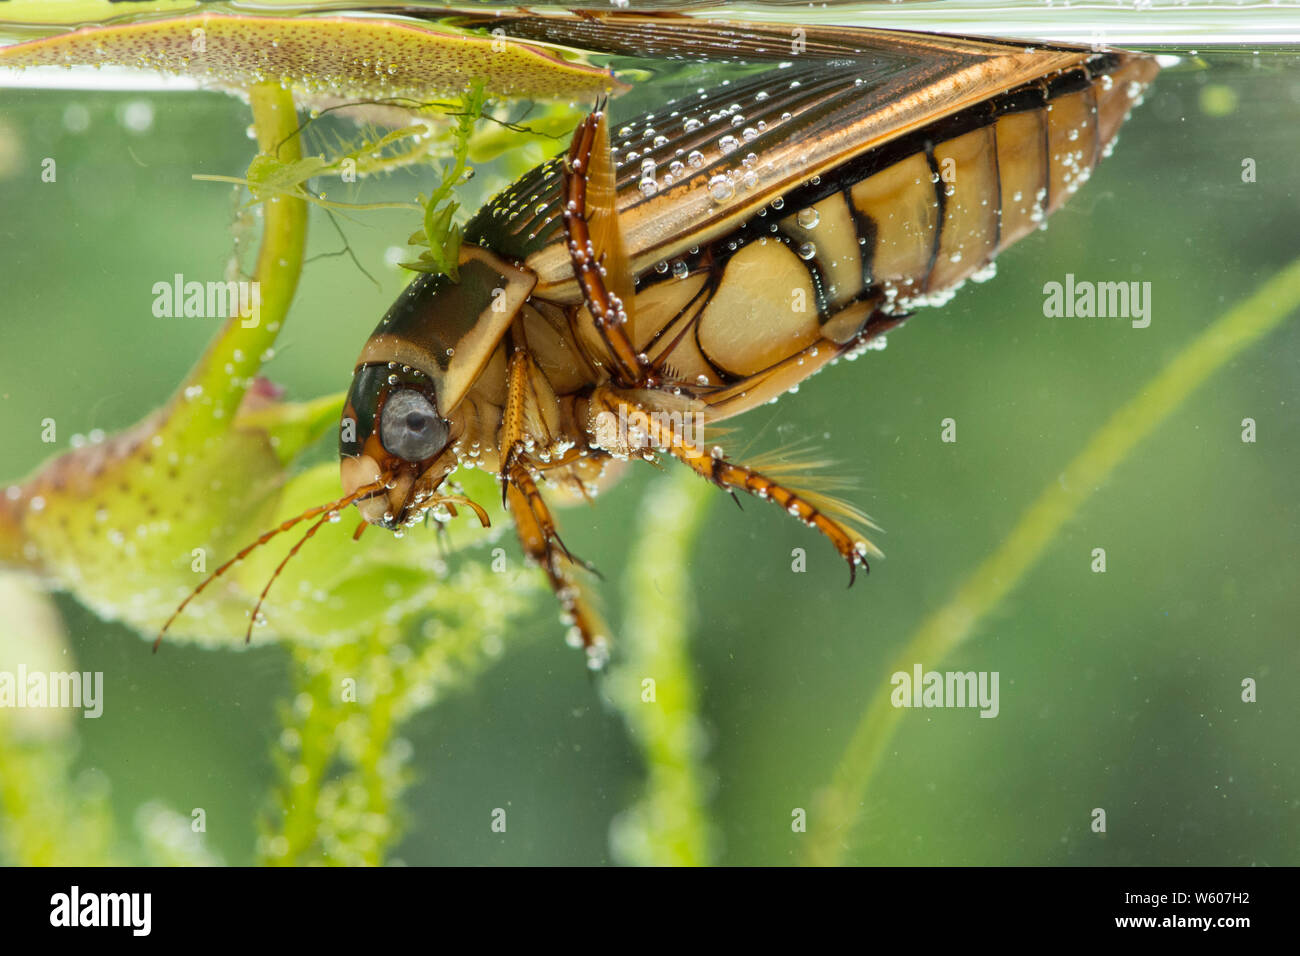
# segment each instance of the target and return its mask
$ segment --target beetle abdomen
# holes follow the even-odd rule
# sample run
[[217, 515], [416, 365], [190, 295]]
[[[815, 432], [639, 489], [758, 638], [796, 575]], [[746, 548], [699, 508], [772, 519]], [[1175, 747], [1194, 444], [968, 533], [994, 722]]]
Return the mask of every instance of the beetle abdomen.
[[831, 351], [847, 345], [875, 314], [896, 314], [945, 300], [962, 281], [986, 268], [998, 252], [1043, 223], [1087, 178], [1111, 142], [1128, 109], [1157, 69], [1151, 59], [1123, 54], [1098, 54], [1075, 68], [991, 98], [860, 155], [774, 201], [732, 233], [642, 275], [637, 300], [637, 343], [657, 365], [669, 368], [685, 383], [715, 386], [738, 382], [826, 339]]
[[[784, 383], [793, 384], [862, 339], [867, 325], [945, 300], [961, 282], [985, 269], [998, 252], [1044, 222], [1088, 177], [1157, 67], [1152, 57], [944, 37], [903, 43], [866, 31], [862, 43], [881, 43], [879, 56], [850, 67], [821, 63], [780, 70], [678, 102], [618, 129], [618, 217], [638, 283], [632, 342], [668, 380], [715, 398], [726, 388], [731, 415]], [[601, 346], [572, 275], [561, 208], [562, 168], [558, 160], [539, 166], [501, 194], [467, 225], [466, 238], [522, 262], [539, 277], [533, 296], [578, 309], [575, 333], [594, 356]]]

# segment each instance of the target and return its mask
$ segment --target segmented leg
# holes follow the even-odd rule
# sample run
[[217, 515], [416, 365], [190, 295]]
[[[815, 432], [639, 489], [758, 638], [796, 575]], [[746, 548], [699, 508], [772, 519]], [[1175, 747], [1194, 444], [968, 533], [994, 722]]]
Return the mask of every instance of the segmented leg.
[[610, 152], [605, 105], [603, 99], [575, 132], [565, 165], [564, 180], [565, 205], [563, 214], [572, 265], [589, 312], [607, 350], [613, 381], [625, 387], [646, 387], [654, 384], [654, 369], [637, 352], [628, 333], [634, 299], [634, 285], [619, 231], [613, 168]]
[[574, 560], [559, 538], [551, 514], [527, 469], [517, 464], [507, 477], [506, 496], [524, 552], [544, 570], [552, 588], [561, 604], [566, 622], [571, 625], [570, 643], [580, 646], [587, 652], [589, 667], [600, 668], [608, 656], [607, 631], [603, 621], [590, 605], [579, 585], [567, 575], [561, 564], [561, 559]]
[[506, 404], [503, 410], [499, 439], [501, 451], [501, 473], [508, 476], [512, 471], [524, 446], [524, 424], [525, 378], [528, 372], [529, 355], [521, 350], [511, 354], [508, 366]]
[[[559, 538], [554, 521], [533, 477], [534, 464], [529, 455], [530, 442], [545, 437], [543, 403], [555, 397], [539, 395], [538, 372], [528, 353], [522, 348], [511, 355], [507, 373], [507, 393], [498, 440], [503, 482], [503, 502], [512, 512], [521, 544], [526, 555], [542, 567], [563, 608], [565, 618], [572, 627], [570, 641], [586, 649], [590, 667], [603, 665], [607, 652], [606, 630], [602, 621], [589, 605], [578, 584], [569, 578], [562, 564], [563, 559], [591, 570], [585, 563], [575, 559]], [[548, 463], [558, 467], [562, 459]]]
[[823, 534], [850, 566], [850, 587], [860, 566], [869, 572], [867, 556], [873, 549], [866, 539], [849, 527], [828, 515], [802, 494], [775, 481], [748, 467], [728, 461], [719, 454], [687, 441], [677, 430], [667, 426], [661, 417], [651, 414], [642, 406], [614, 389], [601, 387], [593, 395], [592, 400], [595, 412], [607, 411], [617, 416], [620, 406], [626, 407], [626, 419], [629, 429], [643, 430], [650, 446], [663, 449], [713, 483], [727, 491], [743, 490], [760, 498], [772, 501], [794, 517]]

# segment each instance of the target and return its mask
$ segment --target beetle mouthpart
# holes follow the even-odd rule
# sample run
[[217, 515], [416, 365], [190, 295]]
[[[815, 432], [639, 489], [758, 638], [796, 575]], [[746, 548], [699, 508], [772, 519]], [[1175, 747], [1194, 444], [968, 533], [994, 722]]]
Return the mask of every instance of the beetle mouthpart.
[[[374, 459], [365, 455], [354, 457], [343, 457], [340, 462], [340, 472], [341, 482], [345, 495], [351, 495], [358, 489], [380, 481], [384, 476]], [[369, 524], [384, 524], [384, 514], [390, 512], [390, 491], [381, 487], [367, 496], [355, 502], [359, 511]]]
[[382, 471], [377, 463], [368, 456], [362, 455], [354, 458], [344, 457], [340, 463], [341, 482], [346, 495], [351, 495], [359, 489], [378, 483], [378, 488], [358, 498], [355, 503], [366, 522], [393, 530], [399, 527], [410, 500], [416, 476], [413, 468], [402, 468], [396, 473]]
[[350, 495], [361, 487], [374, 483], [382, 477], [382, 473], [376, 461], [371, 457], [364, 455], [354, 457], [343, 457], [340, 461], [340, 474], [342, 487], [345, 495]]
[[364, 517], [371, 523], [380, 525], [390, 530], [397, 530], [406, 519], [407, 507], [411, 499], [416, 476], [414, 468], [404, 468], [396, 474], [389, 477], [387, 484], [387, 491], [367, 500], [357, 500], [358, 507]]

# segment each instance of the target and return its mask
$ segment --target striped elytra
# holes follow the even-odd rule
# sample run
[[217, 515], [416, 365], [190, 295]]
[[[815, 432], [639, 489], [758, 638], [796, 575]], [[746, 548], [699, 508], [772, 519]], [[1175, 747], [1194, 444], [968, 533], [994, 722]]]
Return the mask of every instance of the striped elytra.
[[[1040, 226], [1085, 182], [1113, 139], [1124, 117], [1158, 69], [1151, 58], [1135, 54], [1074, 52], [1075, 62], [876, 144], [852, 150], [838, 164], [757, 205], [746, 202], [746, 193], [764, 194], [764, 148], [798, 137], [805, 112], [832, 102], [872, 96], [852, 70], [811, 68], [783, 71], [681, 103], [621, 127], [616, 140], [621, 215], [628, 233], [677, 194], [713, 189], [717, 211], [734, 202], [747, 213], [727, 229], [658, 244], [667, 256], [651, 264], [640, 249], [634, 342], [676, 385], [701, 389], [715, 419], [752, 407], [731, 388], [823, 343], [817, 356], [803, 355], [805, 375], [853, 344], [868, 322], [906, 314], [917, 306], [943, 303], [963, 280], [986, 271], [996, 254]], [[549, 265], [565, 260], [565, 236], [560, 209], [561, 166], [555, 160], [533, 171], [482, 211], [467, 228], [467, 237], [540, 273], [534, 296], [565, 306], [581, 305], [562, 274], [551, 280]], [[596, 345], [585, 314], [576, 323], [580, 340]], [[750, 393], [766, 401], [770, 387]]]

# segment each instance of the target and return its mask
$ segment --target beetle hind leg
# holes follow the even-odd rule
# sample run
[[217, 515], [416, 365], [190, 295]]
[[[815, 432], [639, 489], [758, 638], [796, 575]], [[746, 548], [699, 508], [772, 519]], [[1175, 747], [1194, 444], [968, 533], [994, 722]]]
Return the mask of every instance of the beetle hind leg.
[[785, 485], [746, 466], [729, 461], [725, 457], [669, 449], [677, 458], [720, 487], [730, 492], [741, 489], [762, 499], [771, 500], [805, 525], [818, 531], [829, 540], [849, 566], [851, 587], [855, 580], [858, 567], [869, 573], [868, 555], [876, 551], [868, 540], [845, 523], [832, 516], [808, 494]]
[[839, 506], [827, 496], [794, 488], [744, 465], [727, 460], [718, 450], [709, 450], [686, 439], [677, 430], [665, 426], [663, 419], [613, 389], [602, 388], [592, 397], [595, 409], [617, 415], [621, 405], [630, 427], [640, 430], [650, 445], [668, 453], [714, 484], [735, 496], [736, 491], [742, 490], [762, 499], [771, 501], [806, 525], [818, 531], [829, 540], [850, 567], [850, 587], [855, 581], [858, 568], [869, 571], [868, 556], [881, 554], [871, 542], [848, 523], [830, 514], [832, 510], [851, 513], [851, 509]]

